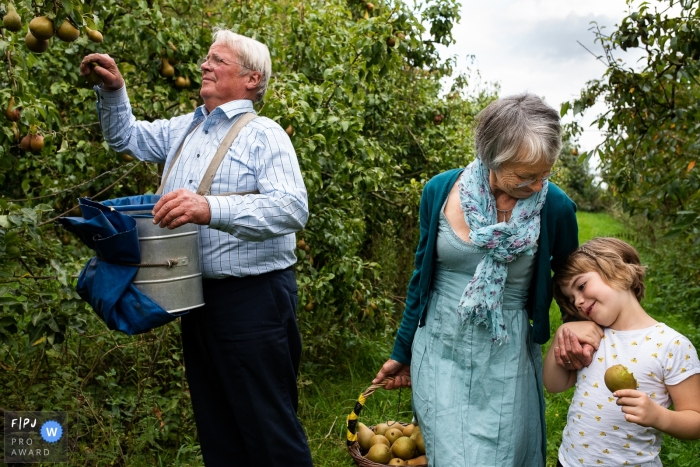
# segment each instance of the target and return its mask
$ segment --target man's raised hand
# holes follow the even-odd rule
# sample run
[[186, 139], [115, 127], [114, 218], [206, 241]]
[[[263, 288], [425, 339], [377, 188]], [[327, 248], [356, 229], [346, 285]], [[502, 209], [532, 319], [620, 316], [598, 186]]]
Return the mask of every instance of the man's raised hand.
[[124, 85], [124, 80], [113, 58], [107, 54], [90, 54], [84, 57], [80, 65], [80, 74], [87, 77], [94, 69], [94, 73], [101, 79], [105, 90], [116, 90], [121, 89]]

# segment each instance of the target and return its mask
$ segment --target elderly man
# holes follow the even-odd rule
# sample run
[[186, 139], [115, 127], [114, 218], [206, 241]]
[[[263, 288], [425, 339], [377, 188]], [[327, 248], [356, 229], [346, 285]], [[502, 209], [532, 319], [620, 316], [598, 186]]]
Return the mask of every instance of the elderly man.
[[[79, 67], [84, 76], [94, 70], [103, 83], [95, 87], [98, 97], [98, 112], [105, 140], [115, 151], [128, 153], [144, 161], [166, 164], [161, 188], [164, 194], [154, 209], [154, 223], [171, 229], [187, 223], [199, 224], [205, 306], [182, 317], [182, 339], [189, 387], [204, 460], [207, 466], [256, 465], [312, 466], [312, 461], [305, 434], [296, 413], [298, 398], [296, 382], [302, 342], [296, 322], [297, 286], [292, 268], [296, 261], [294, 232], [303, 229], [308, 217], [307, 196], [296, 155], [289, 137], [279, 125], [266, 117], [254, 118], [253, 102], [263, 98], [271, 72], [271, 59], [266, 45], [227, 30], [218, 30], [206, 58], [201, 63], [203, 105], [188, 115], [153, 122], [137, 121], [132, 113], [124, 81], [115, 62], [109, 55], [93, 54], [86, 56]], [[224, 157], [209, 168], [218, 151]]]

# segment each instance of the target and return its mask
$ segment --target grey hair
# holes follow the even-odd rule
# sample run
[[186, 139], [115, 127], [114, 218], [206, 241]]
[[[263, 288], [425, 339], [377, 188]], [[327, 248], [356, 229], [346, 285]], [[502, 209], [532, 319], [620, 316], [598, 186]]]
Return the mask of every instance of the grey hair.
[[220, 44], [225, 46], [235, 53], [242, 69], [239, 76], [245, 76], [254, 70], [262, 75], [257, 89], [255, 101], [261, 101], [265, 94], [271, 74], [271, 60], [268, 47], [254, 39], [233, 32], [227, 29], [216, 28], [213, 34], [213, 44]]
[[516, 161], [529, 164], [544, 162], [553, 165], [556, 161], [562, 148], [560, 116], [558, 112], [535, 95], [528, 92], [502, 98], [491, 103], [477, 115], [478, 123], [475, 134], [476, 151], [479, 157], [490, 170], [497, 170], [502, 163], [509, 161]]

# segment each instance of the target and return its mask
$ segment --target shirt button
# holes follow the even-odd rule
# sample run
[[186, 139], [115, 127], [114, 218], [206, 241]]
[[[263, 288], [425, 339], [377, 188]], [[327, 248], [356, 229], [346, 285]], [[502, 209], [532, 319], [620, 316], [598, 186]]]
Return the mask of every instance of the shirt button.
[[192, 183], [192, 180], [189, 180], [189, 183]]
[[208, 130], [205, 130], [204, 133], [207, 134], [208, 134]]
[[195, 157], [199, 158], [200, 156], [200, 154], [196, 154], [198, 155]]

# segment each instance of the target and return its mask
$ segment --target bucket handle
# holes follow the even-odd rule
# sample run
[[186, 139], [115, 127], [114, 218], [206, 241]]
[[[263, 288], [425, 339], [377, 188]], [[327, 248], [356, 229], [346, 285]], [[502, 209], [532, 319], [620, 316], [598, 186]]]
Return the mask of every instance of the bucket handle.
[[152, 211], [156, 204], [143, 204], [141, 205], [132, 205], [114, 206], [110, 206], [110, 210], [119, 212], [126, 211], [126, 212], [133, 211]]

